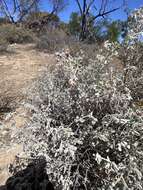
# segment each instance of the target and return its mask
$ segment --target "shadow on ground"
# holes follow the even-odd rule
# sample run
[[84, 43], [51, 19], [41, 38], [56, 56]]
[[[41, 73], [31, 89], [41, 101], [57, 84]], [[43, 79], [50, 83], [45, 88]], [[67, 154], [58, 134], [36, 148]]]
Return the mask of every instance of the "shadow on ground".
[[12, 177], [11, 177], [7, 180], [5, 185], [0, 187], [0, 190], [54, 190], [53, 184], [50, 182], [48, 176], [46, 172], [46, 162], [44, 158], [32, 162], [26, 167], [26, 169], [21, 170], [17, 172], [16, 173], [16, 168], [13, 175]]

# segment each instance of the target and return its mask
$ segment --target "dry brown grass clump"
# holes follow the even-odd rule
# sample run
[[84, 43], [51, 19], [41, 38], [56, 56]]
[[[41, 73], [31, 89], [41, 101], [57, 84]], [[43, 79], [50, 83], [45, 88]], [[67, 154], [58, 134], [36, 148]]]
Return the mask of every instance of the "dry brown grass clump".
[[53, 29], [55, 30], [51, 29], [52, 30], [48, 29], [40, 35], [37, 41], [36, 48], [41, 51], [50, 52], [50, 53], [53, 52], [60, 51], [67, 46], [67, 43], [68, 45], [70, 40], [69, 37], [63, 30], [59, 29]]

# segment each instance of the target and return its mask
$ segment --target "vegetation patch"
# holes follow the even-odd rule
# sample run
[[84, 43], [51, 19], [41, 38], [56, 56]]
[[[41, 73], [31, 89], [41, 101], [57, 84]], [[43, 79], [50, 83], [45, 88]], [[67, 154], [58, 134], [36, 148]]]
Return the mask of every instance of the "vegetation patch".
[[[143, 186], [142, 181], [142, 156], [140, 152], [142, 148], [141, 136], [143, 135], [143, 130], [142, 125], [143, 121], [141, 109], [136, 107], [132, 95], [132, 87], [130, 79], [126, 84], [124, 80], [125, 75], [119, 73], [113, 75], [112, 70], [109, 66], [113, 56], [117, 54], [116, 50], [114, 45], [106, 43], [105, 46], [106, 51], [101, 50], [96, 55], [96, 59], [88, 59], [85, 66], [84, 61], [84, 55], [75, 57], [66, 52], [56, 54], [58, 62], [53, 71], [46, 71], [41, 78], [35, 87], [38, 93], [33, 105], [29, 105], [34, 114], [32, 120], [20, 135], [26, 134], [23, 138], [25, 146], [25, 152], [29, 158], [35, 158], [41, 155], [47, 158], [47, 171], [50, 178], [53, 182], [57, 190], [62, 189], [66, 190], [69, 189], [103, 189], [118, 189], [131, 188], [135, 189]], [[138, 80], [134, 77], [134, 81]], [[130, 76], [130, 71], [127, 76]]]
[[[29, 91], [29, 98], [24, 107], [29, 108], [30, 118], [29, 122], [22, 128], [13, 135], [18, 143], [22, 143], [25, 157], [25, 164], [18, 162], [19, 166], [11, 167], [13, 173], [22, 166], [25, 167], [28, 160], [38, 160], [42, 158], [42, 167], [37, 163], [30, 165], [30, 169], [23, 170], [26, 176], [20, 179], [18, 175], [11, 178], [9, 182], [10, 187], [15, 188], [15, 177], [18, 187], [25, 180], [23, 185], [28, 189], [36, 175], [37, 179], [41, 178], [37, 184], [37, 188], [40, 188], [40, 184], [45, 185], [43, 181], [49, 178], [56, 190], [143, 190], [143, 109], [142, 105], [143, 99], [143, 90], [142, 86], [143, 76], [142, 54], [143, 50], [142, 40], [143, 34], [143, 7], [131, 13], [123, 28], [121, 23], [113, 22], [105, 26], [109, 29], [104, 34], [103, 30], [105, 22], [102, 27], [98, 29], [95, 20], [100, 17], [104, 18], [107, 14], [118, 10], [118, 8], [107, 10], [108, 1], [102, 1], [98, 15], [92, 15], [91, 9], [97, 10], [92, 1], [83, 0], [83, 7], [81, 1], [76, 1], [80, 11], [80, 16], [77, 12], [72, 14], [69, 25], [62, 25], [65, 30], [69, 30], [70, 38], [63, 29], [48, 27], [44, 25], [43, 30], [35, 33], [38, 38], [36, 45], [37, 50], [49, 52], [56, 52], [55, 56], [57, 60], [56, 64], [48, 67], [35, 82]], [[19, 26], [8, 24], [1, 27], [0, 35], [3, 37], [1, 42], [14, 43], [21, 43], [30, 42], [32, 33]], [[1, 97], [0, 108], [0, 112], [7, 112], [11, 107], [11, 100]], [[47, 22], [47, 15], [33, 13], [29, 19], [30, 21], [34, 16], [39, 18], [38, 24], [32, 22], [32, 25], [43, 26], [43, 22]], [[53, 5], [53, 12], [48, 15], [53, 15], [63, 8], [64, 1], [52, 1]], [[30, 170], [38, 171], [28, 179]], [[44, 171], [43, 178], [39, 174], [40, 167]], [[93, 45], [93, 42], [98, 41], [97, 36], [99, 37], [100, 44]], [[116, 69], [117, 59], [119, 62], [121, 69]], [[54, 17], [55, 21], [59, 22], [58, 17]], [[22, 2], [22, 7], [26, 8], [30, 5], [25, 6]], [[98, 36], [101, 30], [104, 35]], [[19, 154], [18, 161], [22, 160]], [[75, 41], [71, 41], [72, 36]]]
[[32, 32], [28, 31], [29, 30], [22, 28], [24, 27], [19, 27], [15, 25], [11, 24], [5, 24], [7, 25], [2, 25], [0, 28], [0, 36], [1, 40], [5, 42], [6, 44], [9, 43], [9, 44], [16, 43], [29, 43], [33, 42], [34, 36]]
[[42, 33], [38, 39], [36, 44], [36, 48], [41, 51], [52, 52], [60, 51], [67, 46], [68, 43], [69, 45], [69, 38], [66, 33], [62, 30], [59, 29], [49, 30], [48, 29]]

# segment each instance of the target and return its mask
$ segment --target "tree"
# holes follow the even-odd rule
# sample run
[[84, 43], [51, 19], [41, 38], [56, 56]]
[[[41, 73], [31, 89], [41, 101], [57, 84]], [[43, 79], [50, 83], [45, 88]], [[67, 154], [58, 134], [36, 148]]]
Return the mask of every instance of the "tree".
[[118, 41], [120, 36], [121, 36], [121, 32], [120, 27], [118, 24], [119, 23], [114, 21], [108, 26], [107, 27], [107, 34], [108, 38], [111, 42], [115, 42]]
[[79, 36], [81, 28], [80, 26], [81, 18], [77, 12], [72, 12], [74, 13], [71, 13], [69, 24], [69, 30], [70, 34], [76, 36], [74, 37], [79, 38]]
[[[69, 28], [68, 26], [70, 34], [75, 36], [78, 39], [80, 39], [81, 27], [81, 21], [82, 19], [78, 12], [75, 12], [71, 13], [69, 24]], [[86, 31], [86, 38], [89, 40], [96, 40], [94, 39], [98, 36], [96, 35], [100, 29], [98, 28], [101, 28], [101, 24], [100, 22], [100, 26], [95, 25], [94, 22], [90, 22], [88, 26], [88, 31]], [[92, 18], [92, 15], [90, 15], [90, 18]]]
[[29, 14], [33, 12], [34, 12], [34, 13], [39, 11], [39, 4], [40, 0], [19, 0], [20, 9], [19, 12], [19, 21], [21, 21]]
[[33, 10], [34, 11], [38, 6], [40, 0], [11, 0], [11, 2], [10, 2], [7, 0], [1, 0], [0, 2], [1, 12], [2, 14], [8, 18], [9, 18], [9, 20], [13, 23], [17, 22], [18, 21], [22, 21], [29, 12]]
[[[1, 13], [9, 19], [12, 23], [19, 22], [23, 21], [28, 14], [32, 12], [36, 12], [39, 11], [39, 4], [43, 1], [39, 0], [11, 0], [11, 2], [8, 1], [10, 0], [1, 0], [0, 3]], [[57, 14], [65, 8], [66, 4], [67, 4], [65, 0], [48, 0], [47, 3], [51, 4], [52, 8], [53, 9], [49, 11], [49, 15]]]
[[[86, 32], [86, 40], [87, 38], [88, 42], [99, 41], [97, 42], [102, 42], [106, 40], [108, 40], [112, 42], [118, 41], [120, 37], [123, 38], [125, 37], [125, 20], [124, 22], [119, 20], [117, 21], [112, 21], [108, 19], [101, 19], [96, 22], [96, 23], [93, 21], [89, 23], [88, 24], [88, 29]], [[69, 30], [70, 34], [76, 37], [76, 39], [79, 39], [81, 30], [81, 16], [77, 13], [79, 12], [73, 12], [70, 17], [69, 26]], [[88, 18], [92, 19], [93, 15], [89, 15], [91, 16]]]
[[[80, 39], [82, 40], [86, 39], [88, 30], [88, 25], [89, 27], [91, 23], [95, 22], [95, 20], [96, 20], [100, 17], [104, 18], [106, 16], [113, 12], [117, 11], [120, 7], [117, 7], [112, 9], [108, 9], [109, 1], [110, 0], [101, 0], [101, 4], [99, 9], [98, 10], [95, 4], [96, 0], [75, 0], [78, 6], [80, 12], [81, 18], [81, 28]], [[91, 10], [93, 10], [94, 8], [94, 13], [92, 13]], [[95, 13], [96, 11], [97, 13], [96, 15]]]
[[51, 12], [55, 14], [57, 14], [63, 10], [66, 6], [68, 2], [69, 1], [63, 0], [49, 0], [49, 2], [52, 6], [52, 11]]

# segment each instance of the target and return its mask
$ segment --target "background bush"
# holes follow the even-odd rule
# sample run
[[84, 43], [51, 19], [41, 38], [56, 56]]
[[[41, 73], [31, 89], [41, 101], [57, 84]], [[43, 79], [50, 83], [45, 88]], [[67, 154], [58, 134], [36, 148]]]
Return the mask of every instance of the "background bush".
[[8, 43], [5, 39], [1, 38], [0, 39], [0, 52], [3, 53], [1, 52], [6, 52], [8, 47]]
[[36, 48], [41, 51], [52, 52], [61, 51], [69, 42], [69, 38], [66, 33], [63, 30], [57, 29], [52, 30], [48, 29], [42, 33], [39, 37], [36, 44]]
[[34, 34], [28, 30], [23, 28], [23, 27], [18, 26], [11, 24], [8, 24], [0, 26], [0, 38], [4, 41], [11, 44], [14, 43], [29, 43], [33, 42], [34, 36]]

